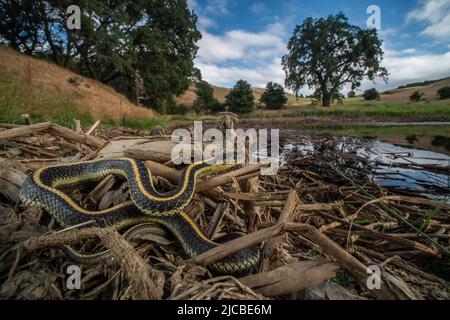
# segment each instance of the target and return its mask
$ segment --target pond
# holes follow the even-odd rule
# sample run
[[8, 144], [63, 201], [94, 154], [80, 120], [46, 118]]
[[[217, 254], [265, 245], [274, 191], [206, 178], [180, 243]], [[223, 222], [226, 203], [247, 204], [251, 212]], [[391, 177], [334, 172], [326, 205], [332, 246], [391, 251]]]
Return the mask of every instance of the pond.
[[406, 124], [384, 123], [379, 123], [368, 126], [336, 127], [288, 127], [281, 129], [282, 143], [284, 147], [283, 157], [288, 158], [293, 155], [313, 155], [321, 157], [327, 156], [332, 162], [337, 157], [341, 158], [352, 157], [356, 160], [356, 166], [367, 173], [377, 184], [385, 188], [395, 189], [409, 195], [421, 195], [432, 199], [450, 202], [450, 123], [423, 124], [411, 123]]
[[441, 122], [431, 123], [427, 122], [423, 123], [403, 123], [381, 122], [379, 123], [374, 123], [365, 126], [361, 125], [357, 126], [329, 126], [307, 127], [287, 127], [287, 129], [291, 129], [305, 133], [325, 133], [340, 136], [345, 136], [364, 137], [374, 139], [409, 148], [422, 149], [450, 155], [450, 123]]

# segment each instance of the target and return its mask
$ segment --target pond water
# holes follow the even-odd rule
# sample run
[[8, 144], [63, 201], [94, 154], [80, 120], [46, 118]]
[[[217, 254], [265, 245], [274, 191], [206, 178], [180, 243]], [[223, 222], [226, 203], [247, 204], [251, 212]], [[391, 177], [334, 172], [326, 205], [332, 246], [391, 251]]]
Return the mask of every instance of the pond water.
[[303, 155], [323, 155], [332, 152], [343, 155], [349, 155], [361, 160], [359, 166], [363, 169], [367, 169], [374, 182], [383, 187], [405, 191], [409, 194], [416, 194], [425, 196], [432, 199], [450, 202], [450, 123], [424, 124], [411, 123], [406, 124], [381, 123], [369, 126], [337, 127], [289, 127], [280, 130], [284, 146], [283, 158], [289, 157], [293, 153]]
[[400, 145], [409, 148], [428, 150], [443, 154], [450, 155], [450, 123], [442, 122], [438, 122], [432, 123], [428, 122], [420, 123], [404, 123], [380, 122], [362, 126], [329, 126], [307, 127], [288, 127], [285, 129], [292, 129], [300, 132], [317, 134], [318, 133], [324, 133], [339, 136], [366, 137], [365, 138], [375, 139], [396, 145]]

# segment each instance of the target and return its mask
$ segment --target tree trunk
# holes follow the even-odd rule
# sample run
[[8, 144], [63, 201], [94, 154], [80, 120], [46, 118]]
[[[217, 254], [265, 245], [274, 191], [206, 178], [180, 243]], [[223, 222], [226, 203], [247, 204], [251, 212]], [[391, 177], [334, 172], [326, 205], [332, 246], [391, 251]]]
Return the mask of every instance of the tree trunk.
[[323, 93], [322, 100], [322, 105], [325, 107], [330, 107], [331, 103], [331, 94], [327, 93]]

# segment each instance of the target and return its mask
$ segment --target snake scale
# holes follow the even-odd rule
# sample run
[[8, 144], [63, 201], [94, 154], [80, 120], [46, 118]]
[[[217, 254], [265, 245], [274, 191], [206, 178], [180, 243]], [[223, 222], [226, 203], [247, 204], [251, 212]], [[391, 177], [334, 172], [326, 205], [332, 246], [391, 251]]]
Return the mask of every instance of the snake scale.
[[[180, 244], [187, 256], [194, 257], [219, 245], [207, 238], [183, 210], [188, 204], [194, 195], [197, 177], [213, 172], [215, 166], [211, 166], [204, 162], [194, 163], [184, 168], [178, 185], [175, 190], [164, 193], [160, 193], [154, 188], [151, 171], [141, 161], [133, 159], [123, 158], [122, 159], [102, 160], [56, 165], [38, 169], [28, 176], [20, 191], [19, 197], [23, 204], [38, 206], [49, 212], [61, 226], [71, 226], [92, 220], [100, 227], [112, 226], [119, 228], [135, 225], [139, 223], [153, 223], [158, 225], [172, 233]], [[73, 199], [65, 193], [61, 189], [98, 181], [111, 174], [127, 180], [130, 193], [131, 200], [101, 211], [91, 211], [83, 208]], [[237, 252], [208, 266], [214, 272], [222, 274], [237, 274], [248, 273], [258, 264], [260, 253], [258, 248], [254, 246]]]

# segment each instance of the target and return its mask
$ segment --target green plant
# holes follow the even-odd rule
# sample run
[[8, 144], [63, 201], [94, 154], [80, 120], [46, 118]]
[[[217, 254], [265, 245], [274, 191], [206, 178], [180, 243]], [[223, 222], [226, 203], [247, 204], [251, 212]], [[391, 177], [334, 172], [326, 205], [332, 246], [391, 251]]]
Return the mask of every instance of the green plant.
[[201, 111], [210, 112], [214, 112], [223, 111], [223, 107], [220, 103], [214, 96], [214, 91], [211, 85], [205, 81], [199, 81], [196, 85], [196, 92], [197, 96], [194, 102], [194, 109], [196, 113], [200, 113]]
[[410, 101], [414, 101], [417, 102], [421, 101], [423, 96], [424, 96], [424, 93], [423, 93], [419, 91], [415, 91], [409, 98]]
[[356, 93], [353, 89], [352, 91], [348, 92], [347, 96], [348, 98], [352, 98], [356, 97]]
[[449, 99], [450, 97], [450, 86], [445, 86], [447, 87], [444, 87], [438, 90], [438, 92], [437, 92], [440, 97], [440, 99], [444, 100], [445, 99]]
[[21, 81], [8, 78], [0, 78], [0, 122], [13, 123], [25, 123], [21, 117], [22, 114], [29, 114], [34, 122], [47, 121], [51, 121], [67, 127], [73, 127], [74, 123], [73, 118], [79, 119], [85, 123], [93, 123], [92, 117], [89, 113], [81, 111], [79, 105], [72, 99], [68, 96], [62, 94], [55, 90], [44, 90], [39, 86], [31, 92], [26, 84]]
[[166, 123], [164, 119], [160, 117], [161, 118], [143, 119], [130, 119], [126, 117], [124, 117], [119, 121], [112, 121], [111, 125], [112, 124], [115, 125], [119, 125], [125, 127], [133, 128], [142, 130], [146, 130], [151, 131], [152, 129], [158, 125], [162, 127], [165, 127]]
[[253, 111], [254, 106], [255, 102], [254, 101], [254, 97], [252, 89], [249, 83], [241, 79], [235, 85], [231, 90], [226, 96], [226, 104], [228, 105], [231, 112], [240, 113], [249, 113]]
[[189, 109], [189, 107], [184, 104], [180, 104], [178, 105], [177, 114], [184, 115], [188, 113]]
[[74, 85], [74, 86], [78, 86], [80, 85], [82, 80], [81, 78], [77, 76], [73, 76], [68, 79], [68, 82]]
[[364, 92], [363, 97], [366, 101], [376, 100], [379, 99], [380, 96], [378, 91], [374, 88], [370, 89], [369, 89]]
[[169, 96], [166, 100], [166, 104], [165, 113], [168, 114], [177, 114], [178, 112], [178, 106], [173, 96]]
[[284, 88], [279, 84], [271, 82], [267, 83], [266, 88], [264, 92], [261, 97], [261, 102], [263, 102], [268, 109], [281, 109], [283, 106], [288, 100], [284, 92]]

